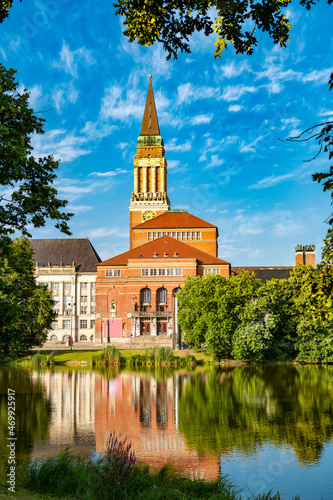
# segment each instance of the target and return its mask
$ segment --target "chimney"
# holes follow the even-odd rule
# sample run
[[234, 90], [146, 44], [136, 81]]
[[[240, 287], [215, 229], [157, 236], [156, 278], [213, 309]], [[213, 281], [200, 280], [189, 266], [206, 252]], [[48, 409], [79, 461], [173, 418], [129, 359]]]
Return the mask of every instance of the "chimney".
[[305, 245], [307, 246], [300, 245], [296, 245], [295, 250], [296, 255], [295, 256], [295, 265], [302, 264], [309, 265], [313, 267], [314, 269], [315, 265], [315, 245]]

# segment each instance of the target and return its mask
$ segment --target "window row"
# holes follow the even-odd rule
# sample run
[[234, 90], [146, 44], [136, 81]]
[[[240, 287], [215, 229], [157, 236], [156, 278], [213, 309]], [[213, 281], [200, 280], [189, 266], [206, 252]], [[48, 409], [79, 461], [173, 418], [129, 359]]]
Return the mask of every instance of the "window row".
[[[88, 302], [88, 296], [86, 295], [81, 295], [81, 302]], [[91, 295], [91, 302], [95, 302], [95, 295]]]
[[[52, 335], [50, 338], [50, 341], [54, 342], [58, 342], [58, 338], [56, 335]], [[87, 341], [88, 339], [86, 335], [80, 335], [79, 341]], [[65, 335], [62, 337], [62, 341], [67, 341], [70, 337], [69, 335]], [[93, 342], [94, 338], [94, 335], [91, 335], [90, 337], [90, 341]]]
[[[60, 287], [60, 283], [58, 282], [52, 282], [51, 285], [51, 290], [58, 290]], [[64, 289], [71, 289], [72, 287], [72, 283], [70, 282], [64, 282], [63, 285]], [[81, 283], [80, 286], [81, 289], [88, 289], [88, 283]], [[90, 283], [92, 291], [94, 288], [95, 290], [95, 283]], [[41, 282], [40, 284], [44, 286], [48, 286], [48, 283], [46, 282]]]
[[110, 269], [105, 271], [105, 276], [108, 277], [121, 277], [121, 270], [119, 269]]
[[201, 231], [159, 231], [157, 232], [148, 232], [147, 236], [149, 241], [160, 238], [167, 235], [179, 240], [201, 240]]
[[220, 274], [220, 269], [218, 268], [207, 268], [204, 270], [204, 274], [206, 275], [210, 274], [214, 274], [215, 275]]
[[[89, 314], [88, 310], [89, 312], [88, 306], [81, 306], [80, 309], [80, 313], [81, 315], [88, 314]], [[90, 309], [90, 314], [94, 314], [95, 312], [95, 306], [91, 306]]]
[[[57, 321], [53, 321], [51, 324], [51, 328], [54, 330], [60, 329], [62, 324], [62, 329], [68, 330], [71, 328], [71, 324], [70, 320], [63, 320], [61, 324], [61, 320]], [[88, 320], [80, 320], [80, 328], [88, 328]], [[90, 320], [90, 328], [94, 328], [95, 324], [95, 320]]]
[[149, 269], [142, 269], [141, 272], [141, 276], [182, 276], [183, 274], [183, 269], [179, 268], [162, 268], [160, 269], [153, 268]]

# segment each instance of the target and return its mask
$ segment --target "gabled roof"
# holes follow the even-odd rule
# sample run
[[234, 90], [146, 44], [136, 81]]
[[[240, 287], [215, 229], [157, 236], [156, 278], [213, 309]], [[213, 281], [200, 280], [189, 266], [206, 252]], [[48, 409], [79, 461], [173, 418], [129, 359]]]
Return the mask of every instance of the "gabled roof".
[[176, 211], [170, 210], [156, 217], [138, 225], [132, 229], [165, 229], [198, 228], [217, 228], [212, 224], [207, 222], [187, 212], [183, 211]]
[[143, 118], [141, 131], [140, 136], [159, 136], [160, 134], [158, 121], [155, 103], [152, 85], [151, 76], [150, 79], [148, 91], [145, 108]]
[[[157, 261], [165, 261], [166, 259], [172, 259], [175, 263], [182, 259], [196, 259], [199, 264], [211, 264], [228, 265], [229, 263], [219, 258], [199, 250], [185, 243], [168, 236], [165, 236], [133, 249], [98, 264], [99, 265], [127, 265], [130, 259], [153, 259]], [[163, 257], [165, 253], [167, 253], [167, 257]], [[153, 257], [156, 252], [157, 256]], [[177, 253], [177, 257], [173, 256]]]
[[34, 263], [38, 262], [40, 266], [47, 266], [49, 261], [53, 265], [59, 265], [62, 261], [64, 266], [71, 265], [75, 261], [76, 270], [82, 272], [96, 272], [96, 266], [101, 260], [88, 238], [68, 238], [64, 239], [31, 239], [30, 241], [31, 245], [34, 250]]

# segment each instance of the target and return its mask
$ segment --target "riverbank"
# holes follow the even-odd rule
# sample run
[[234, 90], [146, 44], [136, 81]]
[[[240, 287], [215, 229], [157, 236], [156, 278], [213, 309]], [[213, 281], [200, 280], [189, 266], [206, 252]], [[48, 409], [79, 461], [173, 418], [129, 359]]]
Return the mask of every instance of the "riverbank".
[[[121, 441], [120, 436], [110, 435], [108, 450], [105, 457], [93, 460], [89, 459], [82, 460], [73, 456], [67, 448], [56, 457], [51, 457], [42, 462], [39, 460], [22, 466], [17, 469], [15, 493], [9, 492], [4, 482], [0, 483], [0, 498], [12, 497], [16, 499], [65, 498], [78, 498], [82, 500], [149, 500], [163, 499], [178, 500], [214, 499], [229, 500], [240, 500], [246, 498], [253, 500], [282, 500], [279, 494], [270, 493], [255, 496], [250, 494], [242, 495], [242, 490], [234, 485], [230, 478], [226, 476], [213, 481], [190, 477], [181, 473], [169, 466], [165, 466], [156, 471], [150, 470], [148, 466], [136, 462], [135, 455], [125, 441]], [[294, 499], [299, 500], [299, 496]]]

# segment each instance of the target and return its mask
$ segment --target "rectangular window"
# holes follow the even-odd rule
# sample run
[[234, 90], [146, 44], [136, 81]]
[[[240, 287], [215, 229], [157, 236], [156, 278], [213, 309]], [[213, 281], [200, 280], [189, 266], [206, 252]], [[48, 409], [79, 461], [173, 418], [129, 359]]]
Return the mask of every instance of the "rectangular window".
[[52, 290], [55, 290], [59, 289], [59, 282], [52, 282], [51, 287]]
[[81, 283], [80, 285], [81, 289], [87, 289], [88, 287], [88, 283]]
[[212, 274], [216, 275], [221, 273], [219, 268], [208, 268], [210, 269], [205, 269], [205, 275]]
[[64, 282], [64, 289], [71, 289], [72, 287], [72, 283], [70, 282]]
[[87, 320], [80, 320], [80, 329], [87, 329], [87, 322], [88, 324]]
[[157, 269], [150, 269], [150, 276], [157, 276]]
[[153, 233], [152, 232], [148, 232], [148, 241], [152, 240], [153, 238]]
[[198, 240], [202, 239], [201, 238], [201, 231], [197, 231], [196, 234]]
[[91, 289], [93, 289], [94, 291], [95, 287], [95, 283], [91, 283]]
[[95, 313], [95, 306], [91, 306], [91, 310], [90, 313], [93, 314]]
[[181, 239], [181, 232], [177, 232], [177, 239]]
[[177, 233], [176, 232], [172, 232], [172, 237], [175, 238], [177, 237]]
[[81, 302], [87, 302], [88, 297], [84, 295], [82, 296], [81, 297]]
[[153, 239], [156, 239], [157, 237], [157, 232], [153, 232]]
[[58, 329], [58, 321], [52, 321], [51, 323], [51, 327], [53, 330]]
[[191, 232], [187, 232], [187, 239], [190, 240], [191, 238]]
[[165, 269], [160, 269], [158, 270], [159, 272], [159, 276], [165, 276]]
[[87, 306], [81, 306], [81, 310], [80, 308], [81, 314], [87, 314]]
[[184, 230], [182, 233], [182, 239], [185, 240], [186, 238], [186, 233]]
[[63, 320], [63, 329], [70, 329], [70, 320]]
[[95, 295], [91, 295], [91, 302], [95, 302]]
[[167, 269], [167, 276], [174, 276], [174, 269]]
[[90, 323], [90, 328], [94, 328], [95, 326], [95, 320], [91, 320]]
[[162, 235], [162, 233], [160, 232], [156, 233], [158, 234], [158, 237], [159, 239]]
[[166, 236], [166, 232], [162, 232], [162, 236]]
[[121, 270], [119, 269], [115, 269], [114, 272], [114, 277], [120, 277], [121, 275]]
[[178, 276], [182, 276], [182, 271], [184, 270], [180, 269], [175, 269], [175, 275]]
[[141, 275], [144, 276], [148, 276], [148, 269], [142, 269], [141, 271]]
[[172, 236], [172, 233], [168, 231], [167, 234], [168, 236]]
[[105, 276], [108, 277], [112, 277], [113, 275], [113, 271], [111, 270], [106, 270], [105, 272]]

